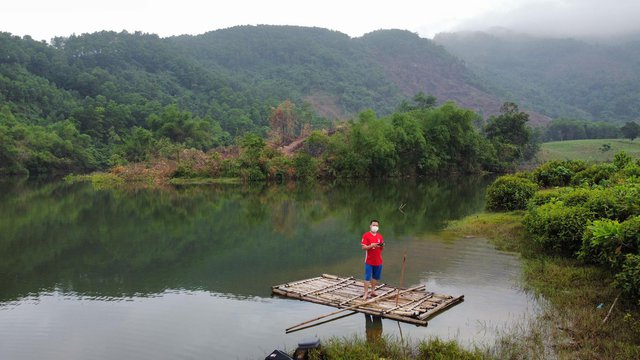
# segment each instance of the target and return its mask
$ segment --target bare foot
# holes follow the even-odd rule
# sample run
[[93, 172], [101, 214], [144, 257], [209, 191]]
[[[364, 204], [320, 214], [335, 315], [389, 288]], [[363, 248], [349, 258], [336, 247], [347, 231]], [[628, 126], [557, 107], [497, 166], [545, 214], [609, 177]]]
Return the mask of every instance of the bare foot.
[[370, 295], [371, 297], [375, 297], [378, 296], [376, 293], [372, 292]]
[[364, 300], [362, 301], [366, 301], [367, 299], [367, 294], [365, 294], [362, 299]]

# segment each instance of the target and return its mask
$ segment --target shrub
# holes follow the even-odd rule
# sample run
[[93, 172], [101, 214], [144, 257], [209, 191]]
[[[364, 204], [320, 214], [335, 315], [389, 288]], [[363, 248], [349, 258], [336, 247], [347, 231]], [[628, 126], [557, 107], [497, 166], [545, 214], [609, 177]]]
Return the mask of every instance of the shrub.
[[615, 277], [615, 285], [621, 289], [624, 296], [630, 299], [635, 300], [640, 302], [640, 255], [636, 254], [627, 254], [621, 270]]
[[634, 216], [621, 223], [621, 227], [620, 232], [621, 241], [624, 245], [630, 249], [630, 252], [637, 252], [640, 248], [640, 216]]
[[592, 190], [584, 188], [571, 188], [562, 193], [560, 200], [567, 206], [580, 206], [585, 204], [590, 200]]
[[487, 208], [491, 210], [508, 210], [525, 209], [528, 201], [534, 195], [537, 190], [537, 185], [528, 179], [510, 175], [500, 177], [490, 185], [487, 191]]
[[614, 195], [619, 209], [618, 219], [624, 220], [635, 215], [640, 215], [640, 184], [634, 183], [636, 184], [628, 184], [616, 186], [611, 189], [611, 191]]
[[619, 222], [614, 220], [604, 219], [606, 220], [594, 220], [584, 231], [582, 247], [578, 254], [578, 258], [584, 261], [604, 265], [615, 268], [619, 268], [625, 259], [620, 250], [621, 246], [621, 226]]
[[296, 176], [298, 179], [307, 180], [311, 180], [315, 179], [318, 175], [318, 169], [317, 160], [310, 155], [305, 153], [300, 152], [294, 156], [293, 161], [293, 166], [295, 170]]
[[632, 162], [632, 158], [623, 151], [620, 151], [614, 155], [614, 159], [613, 163], [616, 168], [620, 170], [624, 169], [626, 166]]
[[192, 149], [183, 149], [178, 154], [178, 160], [175, 172], [171, 176], [175, 178], [178, 177], [187, 178], [210, 177], [214, 176], [213, 167], [213, 158], [200, 150]]
[[224, 159], [220, 162], [220, 175], [223, 177], [239, 177], [240, 173], [241, 165], [239, 159], [228, 158]]
[[593, 165], [575, 174], [572, 180], [573, 183], [577, 185], [585, 184], [588, 185], [601, 185], [606, 183], [618, 170], [616, 166], [611, 163], [602, 163], [604, 164]]
[[584, 204], [589, 210], [593, 212], [596, 218], [617, 219], [622, 221], [628, 216], [625, 215], [617, 196], [612, 189], [607, 188], [605, 189], [594, 189], [589, 192], [589, 197]]
[[528, 205], [530, 207], [536, 207], [541, 205], [558, 201], [561, 197], [563, 192], [562, 190], [545, 190], [541, 191], [537, 191], [531, 199], [529, 200]]
[[630, 177], [634, 176], [636, 177], [640, 177], [640, 165], [631, 163], [624, 168], [623, 172], [626, 177]]
[[589, 221], [593, 220], [593, 215], [589, 210], [581, 206], [576, 206], [572, 207], [566, 206], [561, 202], [550, 203], [537, 207], [533, 207], [525, 216], [523, 220], [523, 224], [525, 228], [533, 237], [536, 243], [552, 252], [565, 255], [571, 255], [581, 248], [582, 240], [582, 234]]
[[250, 166], [252, 167], [248, 167], [240, 169], [239, 174], [239, 175], [243, 180], [248, 181], [263, 181], [267, 179], [267, 175], [264, 173], [262, 171], [258, 166]]
[[267, 169], [268, 178], [280, 181], [294, 177], [293, 176], [294, 170], [290, 159], [283, 156], [280, 156], [271, 158], [267, 162]]
[[561, 186], [565, 186], [569, 184], [575, 172], [565, 165], [566, 162], [555, 160], [554, 161], [550, 161], [540, 166], [533, 171], [533, 178], [541, 187]]

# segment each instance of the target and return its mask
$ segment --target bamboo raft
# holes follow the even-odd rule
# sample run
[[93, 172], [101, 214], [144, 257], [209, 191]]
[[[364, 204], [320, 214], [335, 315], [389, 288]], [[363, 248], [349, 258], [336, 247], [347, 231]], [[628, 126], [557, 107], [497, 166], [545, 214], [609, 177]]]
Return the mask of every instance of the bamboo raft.
[[446, 309], [463, 301], [464, 295], [454, 297], [425, 291], [425, 286], [421, 285], [407, 289], [395, 287], [380, 283], [376, 288], [377, 296], [363, 301], [364, 282], [350, 277], [345, 278], [326, 274], [321, 275], [323, 276], [296, 281], [272, 287], [272, 293], [277, 295], [330, 306], [343, 309], [337, 312], [350, 310], [396, 320], [421, 326], [426, 326], [429, 319]]

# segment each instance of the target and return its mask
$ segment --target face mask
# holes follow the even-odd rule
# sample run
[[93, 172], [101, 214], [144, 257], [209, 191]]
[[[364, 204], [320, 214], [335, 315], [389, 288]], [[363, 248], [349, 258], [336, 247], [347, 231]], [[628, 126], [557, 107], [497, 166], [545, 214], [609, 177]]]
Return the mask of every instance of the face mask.
[[378, 231], [379, 227], [377, 226], [371, 226], [371, 232], [376, 233]]

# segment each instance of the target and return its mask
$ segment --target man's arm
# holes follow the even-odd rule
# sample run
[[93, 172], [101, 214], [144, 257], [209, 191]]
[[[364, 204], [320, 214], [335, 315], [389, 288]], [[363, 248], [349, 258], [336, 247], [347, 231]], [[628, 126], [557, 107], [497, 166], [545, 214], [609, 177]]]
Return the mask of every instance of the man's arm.
[[365, 240], [363, 239], [362, 238], [361, 246], [362, 250], [368, 250], [374, 248], [378, 246], [378, 244], [365, 244]]

